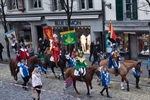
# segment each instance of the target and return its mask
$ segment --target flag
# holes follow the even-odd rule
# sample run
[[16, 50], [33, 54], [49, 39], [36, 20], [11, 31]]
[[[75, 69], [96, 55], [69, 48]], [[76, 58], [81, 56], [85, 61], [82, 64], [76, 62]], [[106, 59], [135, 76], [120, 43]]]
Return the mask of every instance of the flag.
[[73, 31], [60, 32], [61, 35], [62, 33], [63, 41], [64, 45], [75, 44], [76, 44], [77, 40], [76, 38], [76, 34], [75, 30], [71, 30]]
[[51, 27], [43, 27], [44, 32], [47, 38], [53, 40], [53, 28]]
[[17, 42], [17, 40], [16, 35], [14, 30], [11, 30], [9, 31], [3, 35], [7, 36], [8, 39], [11, 45], [14, 46]]
[[116, 35], [114, 31], [114, 29], [111, 22], [110, 21], [108, 32], [110, 34], [110, 38], [115, 40], [116, 42]]

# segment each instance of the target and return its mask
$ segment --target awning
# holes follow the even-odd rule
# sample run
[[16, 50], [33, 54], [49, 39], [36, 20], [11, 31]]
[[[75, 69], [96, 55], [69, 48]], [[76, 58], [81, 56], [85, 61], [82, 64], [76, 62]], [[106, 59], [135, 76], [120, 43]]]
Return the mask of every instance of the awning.
[[6, 21], [40, 21], [41, 19], [41, 17], [23, 17], [19, 18], [6, 18]]
[[[99, 15], [75, 15], [77, 16], [73, 15], [75, 16], [71, 16], [71, 19], [95, 19], [99, 18]], [[67, 19], [67, 16], [45, 16], [45, 19], [48, 20], [54, 20], [63, 19]]]

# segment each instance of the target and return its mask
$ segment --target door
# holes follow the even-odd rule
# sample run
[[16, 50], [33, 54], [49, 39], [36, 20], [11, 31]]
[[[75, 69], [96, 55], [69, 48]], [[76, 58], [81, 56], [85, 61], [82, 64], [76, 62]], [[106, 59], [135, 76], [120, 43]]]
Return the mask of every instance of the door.
[[137, 51], [138, 53], [137, 46], [137, 36], [132, 34], [130, 34], [130, 49], [131, 59], [137, 59], [138, 55], [138, 54]]

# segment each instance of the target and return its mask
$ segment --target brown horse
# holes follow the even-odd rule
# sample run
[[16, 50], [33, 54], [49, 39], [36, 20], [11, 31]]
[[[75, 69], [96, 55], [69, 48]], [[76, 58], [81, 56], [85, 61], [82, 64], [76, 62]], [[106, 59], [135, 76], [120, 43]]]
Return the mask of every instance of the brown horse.
[[[120, 61], [120, 66], [119, 70], [118, 70], [120, 75], [122, 79], [120, 80], [122, 80], [121, 83], [121, 89], [124, 89], [123, 82], [126, 81], [127, 85], [127, 91], [131, 90], [130, 89], [129, 86], [129, 82], [126, 76], [128, 74], [129, 70], [133, 68], [134, 67], [137, 71], [141, 73], [141, 69], [140, 71], [141, 67], [141, 63], [143, 62], [139, 62], [134, 60], [123, 60], [125, 61]], [[108, 66], [108, 61], [106, 58], [105, 60], [101, 60], [100, 65], [101, 66]], [[108, 71], [113, 74], [117, 73], [116, 72], [114, 68], [108, 68]]]
[[[100, 79], [100, 68], [97, 66], [91, 66], [86, 69], [86, 74], [87, 75], [83, 76], [84, 83], [85, 81], [87, 88], [87, 95], [90, 95], [90, 91], [91, 88], [92, 90], [92, 83], [93, 75], [96, 74]], [[73, 80], [73, 85], [75, 89], [76, 93], [78, 93], [79, 95], [79, 93], [76, 87], [76, 81], [81, 81], [81, 77], [79, 76], [75, 76], [74, 74], [75, 68], [68, 68], [65, 73], [65, 78], [68, 79], [66, 78], [71, 77]], [[89, 85], [90, 87], [90, 88], [89, 90]]]
[[[30, 67], [29, 70], [29, 75], [31, 78], [31, 74], [34, 69], [34, 65], [37, 64], [39, 64], [39, 66], [43, 66], [43, 65], [40, 59], [36, 56], [33, 56], [27, 60], [27, 66]], [[11, 71], [11, 76], [12, 76], [15, 78], [13, 79], [17, 81], [18, 79], [17, 75], [19, 71], [19, 66], [18, 68], [17, 63], [15, 59], [11, 59], [9, 63], [10, 73]]]

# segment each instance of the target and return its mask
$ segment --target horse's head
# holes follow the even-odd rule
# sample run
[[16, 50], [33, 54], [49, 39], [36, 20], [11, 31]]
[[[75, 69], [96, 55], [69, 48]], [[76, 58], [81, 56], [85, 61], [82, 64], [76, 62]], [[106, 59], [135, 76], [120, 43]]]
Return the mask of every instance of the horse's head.
[[100, 81], [101, 79], [101, 67], [98, 67], [96, 71], [95, 70], [95, 74], [97, 75], [97, 80]]
[[141, 61], [137, 63], [135, 67], [136, 70], [140, 73], [142, 73], [142, 68], [141, 70], [142, 62], [143, 61]]

